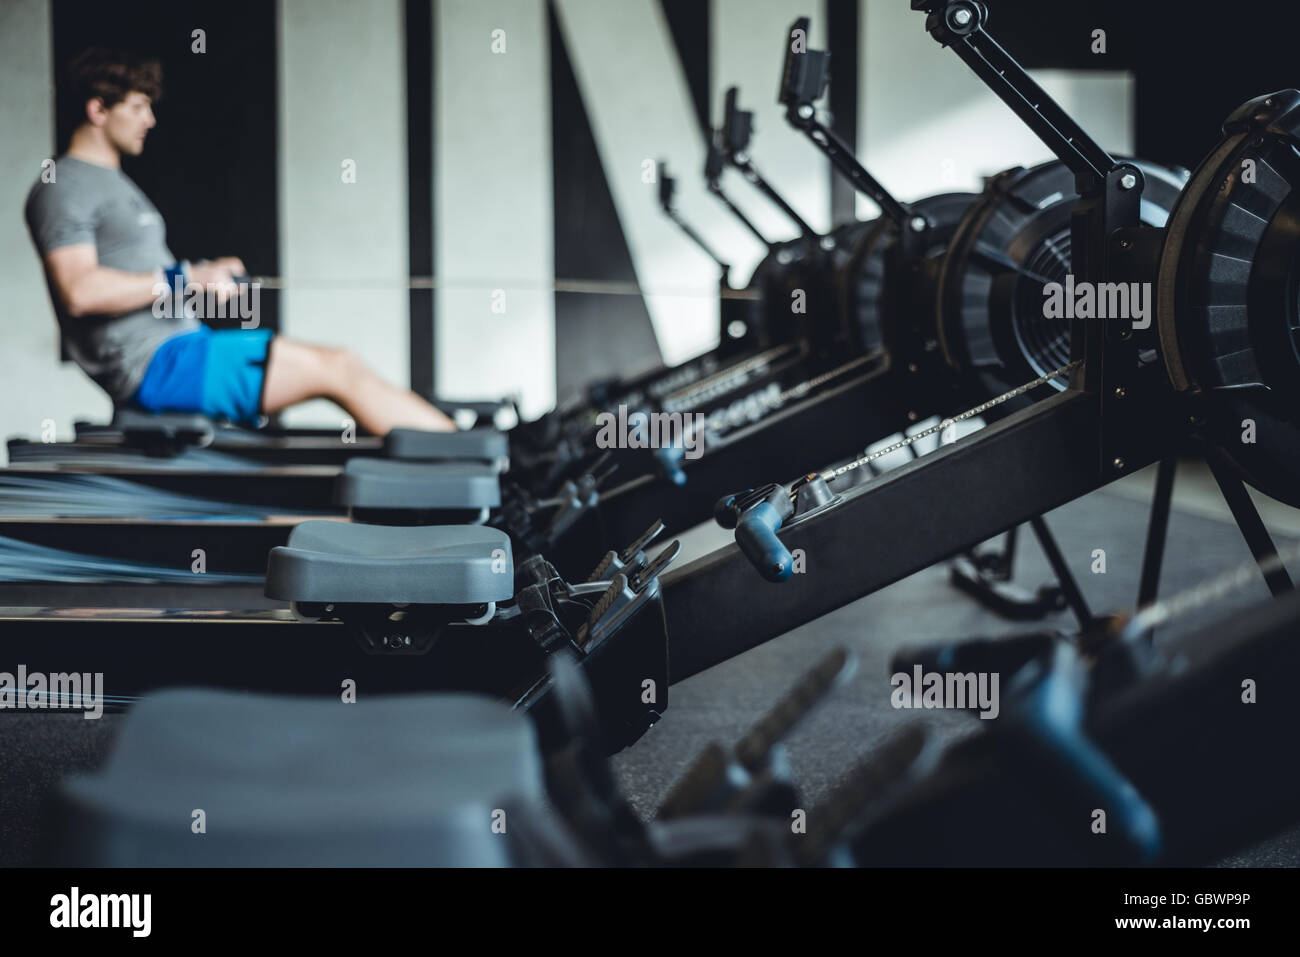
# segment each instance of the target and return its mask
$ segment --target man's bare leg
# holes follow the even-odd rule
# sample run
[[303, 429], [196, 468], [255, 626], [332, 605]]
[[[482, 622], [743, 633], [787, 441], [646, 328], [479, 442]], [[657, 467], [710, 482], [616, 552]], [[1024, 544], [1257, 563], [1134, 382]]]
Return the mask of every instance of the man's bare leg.
[[362, 428], [376, 435], [385, 435], [393, 428], [404, 427], [436, 431], [456, 431], [452, 420], [415, 393], [387, 382], [347, 349], [316, 346], [278, 336], [272, 339], [263, 392], [263, 413], [273, 414], [298, 403], [315, 398], [328, 398], [344, 408]]

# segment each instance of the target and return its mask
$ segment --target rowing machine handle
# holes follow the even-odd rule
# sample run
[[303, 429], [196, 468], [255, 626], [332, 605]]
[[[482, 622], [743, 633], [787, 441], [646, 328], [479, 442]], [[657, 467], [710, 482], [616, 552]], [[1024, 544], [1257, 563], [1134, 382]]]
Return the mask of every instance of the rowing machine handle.
[[786, 517], [769, 501], [762, 501], [745, 512], [740, 518], [736, 526], [735, 539], [742, 552], [768, 581], [781, 582], [789, 579], [793, 570], [793, 557], [777, 535]]
[[1021, 694], [1019, 723], [1046, 763], [1054, 764], [1075, 782], [1072, 792], [1086, 797], [1108, 812], [1112, 829], [1129, 847], [1141, 863], [1151, 863], [1162, 850], [1161, 826], [1156, 813], [1133, 784], [1089, 736], [1085, 723], [1085, 700], [1082, 665], [1076, 650], [1062, 642], [1054, 646], [1051, 662]]
[[747, 489], [742, 492], [724, 496], [715, 503], [713, 511], [714, 518], [717, 524], [724, 529], [731, 530], [735, 529], [743, 510], [738, 504], [738, 500], [751, 493], [753, 489]]
[[681, 466], [685, 451], [680, 447], [672, 446], [664, 446], [654, 450], [654, 457], [659, 470], [673, 485], [682, 486], [686, 484], [687, 476]]

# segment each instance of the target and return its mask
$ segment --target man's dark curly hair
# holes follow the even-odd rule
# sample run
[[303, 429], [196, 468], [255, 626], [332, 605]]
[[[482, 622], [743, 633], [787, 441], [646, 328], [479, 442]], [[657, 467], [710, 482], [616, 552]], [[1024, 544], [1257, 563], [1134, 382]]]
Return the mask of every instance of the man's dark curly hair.
[[123, 101], [130, 92], [140, 91], [157, 103], [162, 94], [162, 68], [157, 60], [147, 59], [125, 51], [94, 47], [83, 52], [72, 61], [67, 70], [67, 88], [72, 107], [79, 121], [84, 119], [85, 103], [91, 99], [100, 98], [107, 109]]

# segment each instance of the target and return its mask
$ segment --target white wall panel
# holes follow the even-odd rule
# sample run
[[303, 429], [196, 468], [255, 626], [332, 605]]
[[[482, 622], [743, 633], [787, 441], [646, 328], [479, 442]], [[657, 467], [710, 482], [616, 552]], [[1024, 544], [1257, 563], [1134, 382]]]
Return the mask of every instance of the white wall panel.
[[110, 399], [73, 363], [60, 363], [58, 329], [39, 259], [24, 223], [23, 210], [28, 191], [41, 174], [43, 160], [55, 158], [50, 11], [46, 0], [6, 0], [0, 4], [0, 63], [5, 71], [0, 94], [0, 160], [0, 289], [4, 289], [0, 357], [0, 439], [18, 435], [40, 439], [46, 419], [54, 424], [59, 439], [72, 438], [72, 423], [77, 417], [106, 422], [112, 410]]
[[435, 187], [434, 218], [437, 272], [447, 286], [436, 291], [435, 357], [438, 392], [456, 399], [516, 395], [527, 418], [549, 410], [555, 399], [554, 245], [549, 38], [545, 4], [532, 0], [439, 0], [435, 7]]
[[[409, 383], [408, 217], [404, 15], [402, 0], [281, 0], [279, 8], [279, 212], [282, 273], [291, 288], [283, 295], [282, 332], [301, 340], [351, 347], [390, 381]], [[339, 411], [322, 400], [292, 410], [285, 418], [292, 424], [338, 425]], [[355, 163], [355, 182], [344, 181], [344, 163]]]
[[[982, 179], [1013, 165], [1029, 166], [1052, 157], [1041, 141], [988, 89], [953, 51], [940, 47], [924, 29], [924, 16], [893, 0], [864, 0], [860, 17], [859, 154], [875, 176], [894, 194], [909, 201], [935, 192], [982, 189]], [[1132, 154], [1134, 139], [1134, 83], [1128, 72], [1037, 70], [1029, 72], [1105, 148], [1117, 154]], [[876, 216], [875, 205], [859, 196], [859, 217]]]

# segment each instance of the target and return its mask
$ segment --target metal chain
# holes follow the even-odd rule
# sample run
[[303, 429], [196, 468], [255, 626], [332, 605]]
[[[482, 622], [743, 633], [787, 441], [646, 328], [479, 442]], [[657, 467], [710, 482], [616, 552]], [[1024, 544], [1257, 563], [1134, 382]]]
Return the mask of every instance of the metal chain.
[[848, 472], [861, 467], [875, 460], [911, 445], [920, 439], [941, 431], [954, 424], [974, 417], [1009, 400], [1041, 386], [1054, 379], [1065, 374], [1082, 365], [1082, 360], [1077, 360], [1010, 390], [928, 428], [906, 437], [902, 440], [876, 452], [864, 456], [839, 467], [830, 472], [821, 472], [821, 477], [829, 482]]
[[799, 383], [782, 392], [777, 401], [783, 403], [790, 399], [802, 397], [810, 391], [825, 383], [842, 375], [868, 362], [879, 361], [879, 353], [869, 352], [842, 365], [804, 382]]
[[[769, 412], [780, 407], [790, 399], [802, 397], [817, 387], [867, 363], [878, 362], [880, 358], [879, 353], [871, 352], [858, 357], [813, 378], [786, 389], [774, 398], [759, 400], [768, 404], [759, 417], [750, 419], [751, 423]], [[737, 423], [729, 422], [715, 429], [705, 425], [708, 434], [716, 438], [723, 436], [736, 427]], [[685, 434], [692, 437], [695, 433], [694, 425], [687, 425]], [[746, 398], [761, 397], [766, 390], [761, 390]]]
[[794, 351], [795, 347], [791, 345], [783, 345], [767, 350], [733, 366], [731, 365], [698, 381], [685, 386], [663, 397], [664, 404], [673, 403], [687, 403], [696, 393], [706, 391], [721, 383], [725, 383], [732, 379], [739, 378]]

